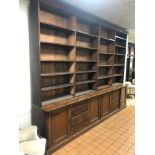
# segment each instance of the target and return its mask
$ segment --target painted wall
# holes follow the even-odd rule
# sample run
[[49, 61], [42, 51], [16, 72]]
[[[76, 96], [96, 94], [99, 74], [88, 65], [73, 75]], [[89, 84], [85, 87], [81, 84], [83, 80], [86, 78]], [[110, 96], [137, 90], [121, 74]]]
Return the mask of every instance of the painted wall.
[[29, 41], [28, 16], [28, 10], [29, 0], [19, 0], [19, 16], [20, 24], [19, 28], [20, 28], [19, 32], [20, 36], [20, 41], [19, 46], [21, 54], [20, 55], [20, 78], [23, 80], [19, 81], [20, 89], [18, 96], [18, 102], [19, 104], [18, 109], [19, 123], [19, 127], [22, 128], [31, 125], [31, 99], [30, 79], [30, 65], [29, 46]]

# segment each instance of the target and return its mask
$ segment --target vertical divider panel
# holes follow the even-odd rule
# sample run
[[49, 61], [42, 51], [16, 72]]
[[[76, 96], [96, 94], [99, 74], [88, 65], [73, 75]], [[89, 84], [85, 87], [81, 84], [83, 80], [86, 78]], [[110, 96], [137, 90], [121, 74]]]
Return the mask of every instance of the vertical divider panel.
[[[116, 39], [116, 30], [114, 33], [115, 38], [114, 47], [114, 53], [113, 60], [112, 73], [112, 81], [111, 86], [113, 84], [114, 72], [114, 63], [116, 51], [115, 52]], [[111, 97], [110, 96], [110, 98], [111, 98]]]
[[75, 31], [75, 39], [74, 37], [75, 41], [75, 44], [73, 58], [74, 62], [73, 63], [73, 73], [74, 71], [73, 78], [73, 86], [71, 92], [74, 97], [76, 92], [76, 85], [75, 84], [76, 80], [75, 82], [76, 78], [76, 52], [77, 38], [77, 30], [76, 32], [77, 28], [77, 20], [76, 16], [72, 16], [70, 20], [72, 21], [71, 24], [71, 25]]
[[100, 62], [99, 55], [99, 49], [100, 43], [101, 29], [101, 24], [99, 24], [98, 29], [98, 40], [97, 53], [97, 76], [96, 87], [98, 87], [99, 81], [98, 79], [99, 75], [99, 62], [100, 64], [99, 60]]

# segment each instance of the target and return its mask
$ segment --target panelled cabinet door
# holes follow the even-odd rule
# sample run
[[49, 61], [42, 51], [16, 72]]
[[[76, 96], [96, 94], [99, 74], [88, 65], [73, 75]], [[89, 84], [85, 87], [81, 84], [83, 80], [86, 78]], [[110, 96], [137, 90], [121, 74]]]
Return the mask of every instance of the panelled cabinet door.
[[49, 119], [48, 123], [49, 122], [48, 126], [50, 133], [48, 133], [49, 141], [51, 141], [51, 145], [55, 145], [54, 144], [59, 142], [65, 139], [66, 137], [67, 139], [68, 133], [68, 110], [66, 109], [61, 109], [53, 113], [49, 114]]
[[110, 112], [110, 94], [109, 93], [104, 95], [100, 98], [101, 100], [101, 115], [102, 117], [106, 115]]
[[126, 87], [121, 89], [121, 93], [120, 106], [123, 107], [126, 105]]
[[111, 99], [110, 108], [110, 112], [112, 112], [120, 108], [120, 101], [121, 89], [117, 89], [119, 90], [116, 90], [112, 92], [111, 93]]
[[93, 99], [89, 100], [89, 109], [90, 123], [92, 123], [98, 120], [99, 118], [99, 97], [94, 97], [96, 98], [91, 98]]

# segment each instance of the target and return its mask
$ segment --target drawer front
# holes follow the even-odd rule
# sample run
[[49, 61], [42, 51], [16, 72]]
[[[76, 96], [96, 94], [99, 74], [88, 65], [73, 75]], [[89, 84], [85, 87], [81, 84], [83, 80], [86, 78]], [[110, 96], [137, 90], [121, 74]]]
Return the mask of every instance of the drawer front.
[[71, 108], [71, 117], [74, 117], [78, 115], [87, 111], [88, 111], [88, 103], [87, 102], [84, 102], [80, 103], [80, 105], [75, 106]]
[[85, 120], [71, 128], [72, 135], [73, 134], [74, 134], [79, 131], [83, 129], [89, 125], [89, 119], [87, 119]]
[[72, 118], [71, 125], [74, 126], [84, 121], [85, 119], [86, 121], [89, 117], [88, 113], [89, 115], [88, 111], [76, 117]]

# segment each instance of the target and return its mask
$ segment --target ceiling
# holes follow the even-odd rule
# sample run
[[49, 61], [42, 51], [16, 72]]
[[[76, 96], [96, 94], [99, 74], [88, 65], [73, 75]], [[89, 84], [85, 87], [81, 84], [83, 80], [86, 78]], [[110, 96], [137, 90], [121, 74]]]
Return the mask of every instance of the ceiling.
[[[133, 35], [128, 37], [130, 38], [128, 39], [132, 38], [132, 40], [134, 39], [135, 21], [135, 0], [62, 0], [64, 1], [82, 9], [88, 12], [96, 15], [103, 19], [104, 19], [113, 23], [124, 28], [128, 29], [129, 33], [129, 35]], [[133, 40], [132, 42], [134, 42]]]

